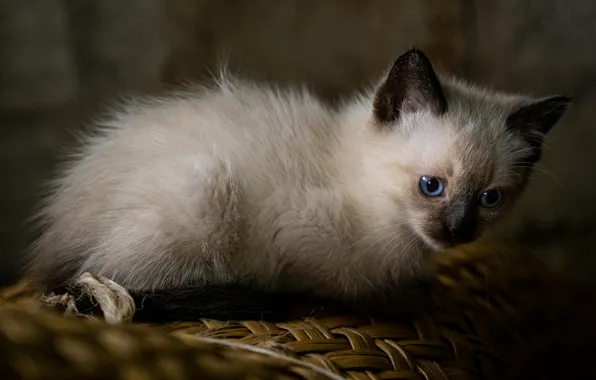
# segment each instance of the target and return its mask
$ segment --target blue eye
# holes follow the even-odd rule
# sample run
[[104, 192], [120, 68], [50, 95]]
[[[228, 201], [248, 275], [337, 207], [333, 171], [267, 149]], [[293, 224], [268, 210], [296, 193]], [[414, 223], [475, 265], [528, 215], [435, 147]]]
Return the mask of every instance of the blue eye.
[[437, 197], [442, 195], [444, 191], [444, 185], [443, 181], [439, 179], [434, 177], [423, 176], [420, 178], [419, 185], [421, 190], [423, 194], [429, 197]]
[[481, 195], [480, 200], [480, 206], [486, 208], [493, 208], [499, 206], [502, 202], [504, 197], [502, 191], [498, 189], [492, 189], [486, 191]]

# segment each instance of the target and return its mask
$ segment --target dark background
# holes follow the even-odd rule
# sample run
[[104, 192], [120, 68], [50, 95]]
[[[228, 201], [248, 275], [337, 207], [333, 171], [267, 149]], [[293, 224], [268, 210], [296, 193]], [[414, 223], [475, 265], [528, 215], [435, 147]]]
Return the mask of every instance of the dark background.
[[567, 260], [588, 273], [596, 267], [590, 248], [595, 230], [595, 198], [596, 92], [596, 3], [579, 0], [506, 0], [494, 1], [470, 0], [268, 0], [0, 0], [0, 283], [14, 279], [16, 264], [31, 237], [25, 221], [33, 211], [44, 181], [50, 177], [58, 156], [72, 145], [72, 134], [113, 100], [128, 94], [156, 93], [185, 80], [204, 80], [220, 60], [228, 61], [232, 69], [254, 79], [282, 82], [307, 82], [329, 100], [344, 95], [377, 77], [404, 49], [416, 45], [426, 50], [439, 67], [498, 89], [546, 94], [559, 93], [575, 95], [574, 107], [552, 134], [541, 171], [503, 232], [541, 257]]

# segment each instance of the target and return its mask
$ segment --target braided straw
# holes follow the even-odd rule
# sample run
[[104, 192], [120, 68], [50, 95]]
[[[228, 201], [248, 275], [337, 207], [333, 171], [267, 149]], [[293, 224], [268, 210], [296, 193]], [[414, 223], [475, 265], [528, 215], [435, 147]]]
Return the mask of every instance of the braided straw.
[[289, 359], [280, 354], [275, 355], [238, 344], [227, 344], [207, 340], [187, 338], [182, 340], [171, 334], [167, 334], [146, 326], [111, 325], [88, 319], [65, 318], [51, 313], [4, 306], [0, 311], [0, 371], [3, 379], [186, 379], [194, 378], [207, 379], [334, 379], [340, 378], [321, 369]]
[[[237, 322], [206, 320], [159, 326], [108, 325], [99, 321], [63, 317], [40, 312], [40, 304], [31, 303], [25, 286], [10, 289], [1, 295], [5, 304], [0, 309], [0, 370], [4, 374], [8, 368], [25, 379], [52, 378], [141, 378], [145, 379], [236, 378], [333, 378], [333, 374], [350, 379], [466, 380], [471, 379], [559, 379], [596, 378], [590, 355], [596, 351], [596, 335], [591, 328], [596, 317], [596, 294], [585, 283], [547, 265], [533, 256], [502, 246], [491, 244], [466, 248], [440, 258], [437, 264], [437, 275], [432, 285], [433, 306], [418, 318], [388, 321], [352, 315], [313, 316], [281, 323], [254, 321]], [[106, 334], [120, 344], [106, 343]], [[297, 360], [306, 364], [299, 367]]]

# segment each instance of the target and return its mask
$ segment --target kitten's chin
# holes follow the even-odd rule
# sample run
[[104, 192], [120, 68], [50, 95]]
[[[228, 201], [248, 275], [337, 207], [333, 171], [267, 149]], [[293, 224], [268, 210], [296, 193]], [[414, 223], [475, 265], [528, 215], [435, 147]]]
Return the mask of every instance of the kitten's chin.
[[439, 240], [417, 230], [416, 229], [416, 233], [420, 239], [427, 248], [434, 252], [438, 252], [447, 251], [457, 245], [453, 243], [448, 241], [443, 240]]
[[421, 238], [428, 247], [430, 249], [435, 252], [440, 252], [449, 250], [449, 249], [454, 247], [454, 244], [447, 243], [445, 242], [439, 241], [425, 237]]

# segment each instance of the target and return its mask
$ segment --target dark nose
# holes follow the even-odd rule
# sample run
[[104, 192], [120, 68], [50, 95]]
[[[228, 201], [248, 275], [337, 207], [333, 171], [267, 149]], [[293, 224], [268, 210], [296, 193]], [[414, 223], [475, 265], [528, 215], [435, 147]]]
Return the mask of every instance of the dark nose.
[[476, 230], [475, 226], [463, 224], [451, 226], [445, 224], [443, 225], [445, 238], [455, 244], [463, 244], [471, 242], [475, 239], [475, 234]]
[[454, 200], [449, 206], [445, 213], [443, 221], [443, 234], [446, 240], [454, 244], [464, 244], [475, 240], [477, 229], [477, 208], [475, 204], [471, 199], [476, 199], [471, 197], [461, 197]]
[[474, 240], [476, 236], [477, 224], [477, 218], [473, 213], [469, 213], [456, 214], [452, 214], [444, 220], [443, 224], [444, 234], [447, 240], [448, 240], [455, 244], [463, 244], [468, 243]]

